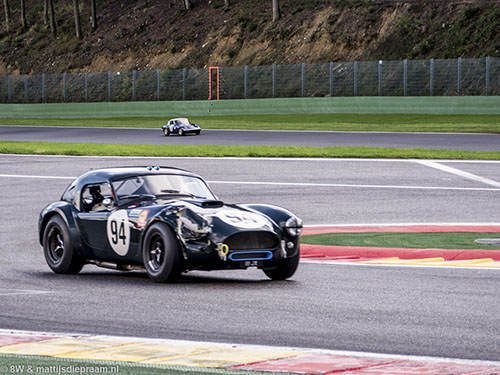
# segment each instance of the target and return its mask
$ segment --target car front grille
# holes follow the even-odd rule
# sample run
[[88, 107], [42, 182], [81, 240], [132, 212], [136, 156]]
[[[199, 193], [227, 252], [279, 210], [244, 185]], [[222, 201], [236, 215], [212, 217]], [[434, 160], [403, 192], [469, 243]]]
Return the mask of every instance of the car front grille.
[[228, 246], [231, 251], [240, 250], [259, 250], [272, 249], [277, 247], [279, 243], [279, 239], [274, 233], [262, 231], [253, 231], [251, 232], [243, 232], [237, 233], [229, 237], [224, 241]]

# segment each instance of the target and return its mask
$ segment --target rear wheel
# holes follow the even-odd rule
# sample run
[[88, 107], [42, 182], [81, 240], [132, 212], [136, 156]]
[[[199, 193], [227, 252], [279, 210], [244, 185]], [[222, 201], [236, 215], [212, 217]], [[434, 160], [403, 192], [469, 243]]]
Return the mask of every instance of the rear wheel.
[[265, 269], [263, 270], [266, 275], [273, 280], [284, 280], [290, 278], [296, 271], [298, 267], [300, 257], [298, 253], [296, 256], [289, 258], [283, 259], [278, 261], [278, 266], [273, 269]]
[[180, 250], [178, 242], [171, 230], [163, 223], [152, 224], [146, 233], [143, 245], [143, 259], [144, 265], [150, 279], [156, 282], [162, 283], [175, 281], [180, 275], [182, 271], [181, 265]]
[[71, 240], [69, 230], [65, 222], [60, 216], [56, 215], [51, 218], [45, 228], [43, 238], [43, 249], [45, 258], [48, 265], [55, 273], [64, 274], [77, 274], [83, 267], [86, 261], [78, 255], [74, 250]]
[[183, 136], [184, 134], [185, 136], [185, 133], [183, 129], [179, 129], [179, 135]]
[[170, 134], [170, 133], [169, 129], [164, 129], [163, 132], [165, 136], [169, 136]]

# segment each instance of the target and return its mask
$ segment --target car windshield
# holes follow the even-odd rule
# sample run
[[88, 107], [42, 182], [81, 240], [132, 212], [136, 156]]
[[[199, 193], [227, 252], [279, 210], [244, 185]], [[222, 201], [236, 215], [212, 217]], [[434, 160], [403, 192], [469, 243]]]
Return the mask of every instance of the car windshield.
[[177, 124], [182, 125], [189, 125], [190, 123], [190, 121], [186, 118], [181, 118], [177, 119]]
[[146, 175], [144, 176], [137, 176], [126, 179], [116, 180], [112, 182], [113, 189], [119, 200], [124, 200], [146, 196], [153, 196], [157, 198], [184, 197], [206, 199], [216, 199], [204, 181], [196, 177], [181, 175]]

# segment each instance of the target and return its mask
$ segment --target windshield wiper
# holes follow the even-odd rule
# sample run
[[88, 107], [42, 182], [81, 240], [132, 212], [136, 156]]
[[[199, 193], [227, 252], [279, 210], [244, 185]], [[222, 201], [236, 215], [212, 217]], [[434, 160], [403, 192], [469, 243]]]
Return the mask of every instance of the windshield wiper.
[[118, 198], [120, 200], [134, 199], [141, 198], [147, 198], [156, 199], [156, 196], [152, 194], [132, 194], [128, 195], [119, 195]]
[[189, 192], [184, 192], [179, 190], [173, 189], [165, 189], [160, 191], [163, 193], [167, 193], [165, 194], [160, 194], [156, 195], [159, 197], [164, 196], [187, 196], [192, 198], [205, 199], [206, 199], [206, 197], [198, 196]]

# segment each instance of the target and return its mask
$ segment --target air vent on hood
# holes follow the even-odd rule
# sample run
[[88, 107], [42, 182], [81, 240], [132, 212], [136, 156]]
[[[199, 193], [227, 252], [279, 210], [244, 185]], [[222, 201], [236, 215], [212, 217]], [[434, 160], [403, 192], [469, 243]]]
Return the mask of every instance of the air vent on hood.
[[195, 204], [203, 208], [218, 208], [223, 206], [224, 204], [222, 201], [218, 200], [206, 200], [202, 201], [192, 201], [191, 203]]

